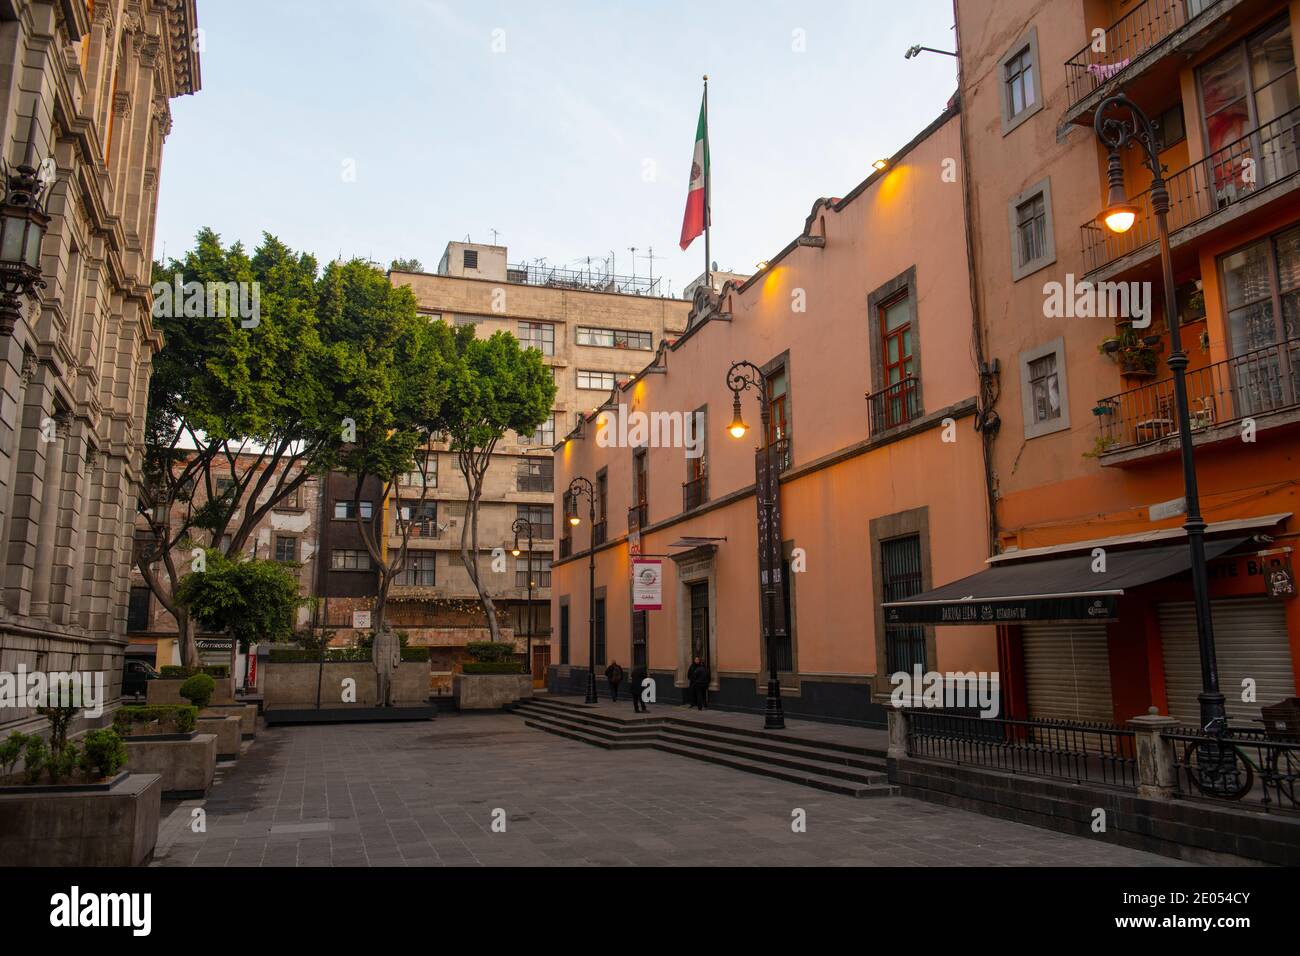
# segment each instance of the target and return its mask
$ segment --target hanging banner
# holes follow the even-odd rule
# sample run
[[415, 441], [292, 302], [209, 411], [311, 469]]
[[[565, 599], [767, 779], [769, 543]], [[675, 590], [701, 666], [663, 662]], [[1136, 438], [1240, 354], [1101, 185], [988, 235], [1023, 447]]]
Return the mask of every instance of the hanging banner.
[[643, 610], [662, 610], [662, 561], [655, 559], [640, 559], [633, 562], [633, 609], [638, 611]]
[[[765, 449], [759, 448], [756, 454], [756, 493], [758, 520], [758, 545], [759, 589], [762, 627], [765, 636], [770, 632], [779, 639], [785, 637], [785, 614], [782, 563], [781, 517], [779, 495], [779, 482], [782, 455], [778, 447], [771, 456], [765, 455]], [[773, 594], [774, 620], [769, 622], [767, 601], [764, 596], [770, 583]], [[770, 500], [772, 504], [770, 520], [764, 503]]]

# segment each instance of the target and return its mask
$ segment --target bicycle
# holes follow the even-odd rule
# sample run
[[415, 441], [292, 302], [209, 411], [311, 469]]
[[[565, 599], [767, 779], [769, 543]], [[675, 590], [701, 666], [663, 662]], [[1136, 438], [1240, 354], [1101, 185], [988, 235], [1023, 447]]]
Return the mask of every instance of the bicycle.
[[[1204, 795], [1218, 799], [1239, 800], [1252, 790], [1257, 773], [1263, 781], [1266, 804], [1270, 787], [1294, 806], [1300, 806], [1300, 745], [1293, 747], [1260, 747], [1267, 754], [1261, 762], [1255, 761], [1244, 747], [1231, 737], [1226, 718], [1217, 718], [1203, 727], [1203, 732], [1210, 740], [1189, 741], [1184, 747], [1183, 765], [1193, 786]], [[1263, 742], [1295, 745], [1296, 741], [1288, 735], [1274, 735], [1267, 732]]]

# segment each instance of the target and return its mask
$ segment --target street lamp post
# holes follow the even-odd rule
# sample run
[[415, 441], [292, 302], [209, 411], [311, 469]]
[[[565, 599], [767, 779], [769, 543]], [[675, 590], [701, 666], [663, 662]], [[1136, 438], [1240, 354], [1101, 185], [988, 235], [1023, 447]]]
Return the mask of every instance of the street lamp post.
[[528, 547], [526, 563], [527, 589], [528, 624], [526, 643], [526, 666], [531, 676], [533, 666], [531, 642], [534, 629], [532, 558], [533, 554], [533, 526], [529, 519], [521, 517], [515, 520], [512, 525], [512, 531], [514, 535], [514, 544], [512, 553], [516, 558], [520, 556], [519, 540], [521, 534], [526, 534]]
[[[1204, 542], [1205, 521], [1200, 510], [1185, 374], [1189, 359], [1181, 344], [1167, 217], [1170, 199], [1158, 153], [1157, 140], [1150, 120], [1132, 100], [1121, 94], [1102, 101], [1095, 114], [1094, 126], [1098, 138], [1109, 150], [1107, 207], [1100, 218], [1107, 229], [1115, 233], [1124, 233], [1133, 225], [1140, 210], [1126, 199], [1121, 151], [1136, 145], [1144, 151], [1143, 164], [1151, 171], [1150, 204], [1156, 219], [1164, 287], [1164, 307], [1170, 334], [1171, 351], [1167, 363], [1172, 373], [1186, 506], [1185, 530], [1191, 555], [1191, 570], [1203, 690], [1199, 696], [1201, 724], [1207, 730], [1226, 726], [1225, 696], [1220, 692], [1209, 598]], [[1119, 110], [1120, 116], [1107, 115]]]
[[571, 503], [567, 518], [573, 527], [581, 523], [577, 508], [579, 496], [586, 496], [589, 502], [589, 519], [592, 530], [589, 552], [589, 610], [588, 614], [589, 626], [589, 677], [585, 703], [594, 704], [598, 702], [595, 672], [595, 619], [594, 614], [595, 566], [594, 547], [595, 501], [593, 484], [587, 479], [578, 475], [572, 480], [566, 493], [566, 500]]
[[[772, 476], [771, 466], [774, 447], [770, 433], [770, 413], [767, 384], [761, 369], [746, 360], [732, 363], [726, 377], [727, 387], [733, 392], [733, 418], [728, 430], [733, 438], [742, 438], [748, 430], [741, 413], [740, 392], [753, 388], [758, 394], [761, 406], [761, 425], [763, 433], [763, 452], [762, 471], [766, 479], [756, 490], [758, 494], [757, 508], [760, 521], [759, 534], [761, 547], [766, 546], [761, 558], [766, 566], [762, 582], [764, 609], [764, 639], [768, 657], [769, 673], [765, 713], [765, 729], [785, 729], [775, 648], [777, 574], [780, 568], [780, 545], [775, 526], [776, 501], [779, 490], [774, 480], [766, 480]], [[767, 489], [766, 495], [761, 492], [764, 485]]]

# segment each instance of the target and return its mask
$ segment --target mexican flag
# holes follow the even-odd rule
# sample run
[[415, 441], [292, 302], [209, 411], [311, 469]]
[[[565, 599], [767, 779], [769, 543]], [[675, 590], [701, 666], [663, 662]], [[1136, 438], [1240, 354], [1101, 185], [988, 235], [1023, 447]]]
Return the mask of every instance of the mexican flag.
[[703, 100], [696, 133], [688, 194], [681, 233], [680, 246], [682, 250], [687, 249], [694, 239], [703, 233], [710, 220], [706, 197], [709, 168], [709, 156], [707, 130], [707, 100]]

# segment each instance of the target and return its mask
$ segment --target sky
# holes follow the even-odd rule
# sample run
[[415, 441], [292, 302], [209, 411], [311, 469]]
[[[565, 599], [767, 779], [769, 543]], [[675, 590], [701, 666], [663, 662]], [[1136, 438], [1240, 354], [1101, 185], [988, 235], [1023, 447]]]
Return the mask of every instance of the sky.
[[843, 196], [871, 172], [870, 163], [901, 148], [941, 112], [957, 85], [954, 59], [929, 53], [905, 61], [910, 44], [954, 50], [951, 0], [574, 0], [199, 0], [202, 90], [172, 102], [174, 125], [165, 147], [154, 257], [181, 256], [203, 226], [253, 247], [265, 231], [321, 260], [360, 256], [387, 266], [394, 257], [415, 258], [433, 272], [448, 240], [495, 241], [509, 247], [509, 260], [575, 268], [613, 256], [616, 273], [663, 277], [662, 291], [676, 296], [705, 268], [702, 237], [684, 252], [678, 246], [704, 74], [709, 75], [713, 258], [721, 269], [748, 273], [795, 237], [818, 196]]

